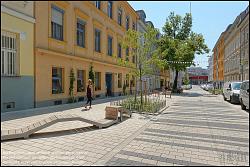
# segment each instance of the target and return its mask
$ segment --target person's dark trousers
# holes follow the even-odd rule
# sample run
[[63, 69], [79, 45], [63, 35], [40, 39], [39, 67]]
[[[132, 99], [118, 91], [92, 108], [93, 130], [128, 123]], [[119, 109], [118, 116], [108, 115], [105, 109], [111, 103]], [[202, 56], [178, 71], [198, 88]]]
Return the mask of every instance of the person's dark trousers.
[[90, 108], [92, 103], [92, 98], [88, 98], [86, 105], [89, 103], [90, 103]]

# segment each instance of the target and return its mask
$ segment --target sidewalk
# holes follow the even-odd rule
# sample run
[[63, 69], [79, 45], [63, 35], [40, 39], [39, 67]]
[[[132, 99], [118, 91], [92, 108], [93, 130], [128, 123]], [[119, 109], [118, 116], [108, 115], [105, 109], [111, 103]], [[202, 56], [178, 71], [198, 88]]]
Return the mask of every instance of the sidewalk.
[[[57, 106], [52, 106], [39, 108], [17, 111], [6, 113], [2, 113], [1, 116], [1, 130], [12, 129], [16, 129], [22, 127], [27, 126], [40, 120], [48, 117], [55, 114], [76, 114], [87, 119], [93, 120], [97, 120], [102, 119], [105, 117], [105, 107], [110, 105], [110, 102], [113, 101], [125, 98], [125, 96], [121, 96], [117, 97], [109, 98], [94, 100], [93, 102], [92, 109], [86, 111], [84, 107], [82, 107], [86, 102], [87, 101], [70, 104], [66, 104]], [[86, 123], [78, 121], [68, 121], [67, 123], [63, 122], [57, 123], [47, 128], [41, 130], [36, 133], [41, 133], [54, 131], [74, 129], [92, 126], [91, 124]], [[167, 105], [170, 105], [170, 101], [173, 101], [168, 98], [167, 99]], [[162, 94], [160, 98], [165, 98]]]
[[[44, 114], [51, 113], [55, 113], [60, 112], [66, 110], [74, 109], [79, 108], [85, 104], [87, 102], [85, 101], [81, 102], [66, 104], [51, 106], [37, 108], [33, 108], [25, 110], [13, 111], [9, 112], [1, 113], [1, 122], [16, 119], [32, 116]], [[97, 104], [99, 104], [113, 101], [125, 98], [125, 96], [117, 96], [119, 97], [115, 97], [93, 100], [92, 103], [93, 106]]]

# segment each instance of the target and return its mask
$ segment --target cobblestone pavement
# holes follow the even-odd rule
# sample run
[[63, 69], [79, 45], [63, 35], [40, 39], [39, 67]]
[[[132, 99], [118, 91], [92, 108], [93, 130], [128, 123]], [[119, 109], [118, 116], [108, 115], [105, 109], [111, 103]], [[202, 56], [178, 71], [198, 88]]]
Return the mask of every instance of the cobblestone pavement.
[[[30, 139], [1, 142], [1, 165], [106, 165], [110, 166], [119, 165], [135, 165], [140, 166], [167, 165], [171, 166], [176, 165], [221, 165], [242, 165], [249, 166], [249, 116], [248, 112], [241, 110], [239, 105], [233, 105], [225, 101], [220, 97], [210, 96], [204, 91], [197, 87], [193, 87], [193, 89], [185, 92], [183, 95], [173, 95], [171, 101], [168, 97], [167, 99], [171, 106], [159, 116], [150, 116], [133, 114], [132, 118], [108, 128], [102, 129], [79, 125], [76, 121], [69, 124], [64, 122], [60, 125], [54, 125], [44, 131], [53, 131], [57, 129], [61, 130], [68, 126], [70, 130], [56, 133], [34, 135]], [[103, 103], [95, 107], [101, 113], [101, 108], [108, 104]], [[98, 112], [93, 110], [93, 115]], [[77, 112], [76, 109], [70, 112]], [[15, 124], [13, 119], [12, 123]]]

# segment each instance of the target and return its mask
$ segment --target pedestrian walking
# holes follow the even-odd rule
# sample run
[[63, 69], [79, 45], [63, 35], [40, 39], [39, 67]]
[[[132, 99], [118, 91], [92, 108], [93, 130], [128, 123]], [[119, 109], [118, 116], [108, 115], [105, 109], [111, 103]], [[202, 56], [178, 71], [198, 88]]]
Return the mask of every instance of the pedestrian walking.
[[93, 108], [91, 107], [93, 98], [92, 85], [92, 80], [90, 79], [88, 80], [87, 93], [87, 103], [85, 105], [86, 110], [87, 108], [88, 103], [90, 103], [90, 105], [89, 109]]

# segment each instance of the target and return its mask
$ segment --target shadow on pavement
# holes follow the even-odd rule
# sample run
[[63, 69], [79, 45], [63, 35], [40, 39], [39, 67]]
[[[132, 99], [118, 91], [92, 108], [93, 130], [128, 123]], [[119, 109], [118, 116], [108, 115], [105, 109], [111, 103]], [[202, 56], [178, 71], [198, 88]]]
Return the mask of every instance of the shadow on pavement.
[[[75, 108], [79, 108], [79, 110], [81, 110], [80, 107], [81, 107], [86, 104], [86, 100], [84, 101], [75, 103], [65, 104], [53, 106], [44, 107], [28, 109], [27, 110], [13, 111], [9, 112], [1, 113], [1, 122], [13, 120], [27, 117], [36, 116], [44, 114], [47, 114], [59, 112], [66, 110], [74, 109]], [[110, 98], [99, 99], [93, 100], [92, 105], [109, 102], [116, 101], [116, 100], [126, 98], [125, 96], [119, 96], [117, 97], [108, 97]], [[81, 111], [86, 111], [84, 110], [83, 110]]]
[[[46, 132], [39, 132], [39, 131], [35, 133], [30, 135], [28, 139], [18, 138], [20, 139], [12, 139], [4, 141], [0, 141], [3, 142], [8, 142], [20, 140], [26, 140], [33, 139], [46, 138], [57, 137], [70, 135], [75, 134], [87, 132], [99, 130], [102, 130], [95, 126], [86, 126], [81, 128], [77, 128], [62, 130], [58, 130]], [[116, 126], [130, 118], [128, 118], [124, 117], [122, 122], [118, 122], [111, 126]], [[111, 127], [110, 125], [109, 127], [103, 128], [101, 129], [105, 129]]]
[[176, 96], [189, 97], [199, 97], [204, 95], [205, 94], [195, 93], [191, 93], [186, 92], [179, 94], [175, 93], [171, 95]]

